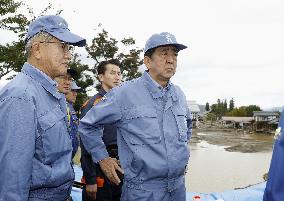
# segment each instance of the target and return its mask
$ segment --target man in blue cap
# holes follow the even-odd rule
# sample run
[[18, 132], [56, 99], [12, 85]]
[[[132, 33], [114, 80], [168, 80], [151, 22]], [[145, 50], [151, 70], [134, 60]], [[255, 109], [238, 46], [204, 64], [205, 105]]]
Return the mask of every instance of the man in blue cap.
[[67, 70], [67, 74], [58, 76], [54, 79], [57, 83], [57, 87], [60, 93], [62, 93], [63, 98], [66, 98], [66, 108], [68, 123], [68, 129], [70, 137], [72, 140], [72, 149], [73, 147], [72, 153], [72, 157], [73, 159], [79, 147], [78, 130], [78, 125], [79, 123], [78, 118], [74, 109], [73, 104], [71, 101], [73, 101], [74, 97], [73, 98], [73, 93], [76, 93], [75, 99], [74, 102], [75, 102], [77, 94], [77, 89], [74, 90], [74, 88], [78, 88], [80, 89], [73, 80], [74, 77], [78, 75], [78, 73], [75, 69], [71, 68], [70, 68], [68, 69]]
[[[81, 119], [79, 127], [81, 139], [87, 151], [92, 155], [93, 161], [98, 163], [105, 174], [113, 183], [119, 184], [120, 180], [117, 173], [124, 171], [124, 180], [121, 200], [150, 201], [168, 201], [172, 200], [185, 201], [186, 197], [184, 178], [189, 155], [189, 149], [187, 144], [191, 135], [191, 123], [190, 114], [187, 106], [186, 97], [179, 87], [171, 83], [170, 79], [176, 72], [178, 52], [187, 47], [177, 42], [175, 37], [169, 33], [164, 32], [152, 35], [146, 43], [144, 51], [144, 63], [148, 70], [144, 72], [140, 78], [126, 82], [122, 85], [113, 89], [104, 96], [100, 102], [87, 113], [85, 117]], [[106, 124], [113, 124], [117, 126], [117, 140], [121, 169], [115, 160], [109, 157], [102, 139], [103, 127]]]
[[66, 94], [67, 108], [67, 113], [69, 128], [70, 135], [72, 139], [72, 145], [73, 149], [72, 154], [72, 158], [74, 158], [79, 146], [79, 139], [78, 130], [79, 120], [77, 116], [76, 112], [73, 106], [75, 103], [77, 96], [78, 93], [82, 91], [81, 87], [77, 86], [77, 85], [74, 80], [71, 84], [71, 90]]
[[275, 132], [275, 136], [274, 139], [275, 139], [272, 157], [269, 171], [267, 184], [264, 192], [263, 201], [283, 201], [284, 199], [284, 187], [283, 189], [284, 181], [284, 173], [283, 175], [284, 167], [284, 137], [283, 133], [284, 125], [284, 114], [282, 111], [282, 117], [281, 115], [278, 127]]
[[65, 200], [69, 197], [74, 179], [74, 173], [71, 162], [72, 144], [67, 128], [68, 122], [66, 114], [66, 102], [57, 90], [54, 78], [66, 74], [68, 65], [71, 58], [70, 50], [72, 46], [85, 46], [86, 40], [70, 32], [66, 21], [60, 16], [49, 15], [40, 17], [36, 19], [30, 24], [26, 38], [26, 46], [27, 62], [23, 65], [22, 70], [17, 76], [0, 91], [0, 120], [1, 118], [0, 131], [1, 135], [0, 142], [0, 201], [55, 200]]

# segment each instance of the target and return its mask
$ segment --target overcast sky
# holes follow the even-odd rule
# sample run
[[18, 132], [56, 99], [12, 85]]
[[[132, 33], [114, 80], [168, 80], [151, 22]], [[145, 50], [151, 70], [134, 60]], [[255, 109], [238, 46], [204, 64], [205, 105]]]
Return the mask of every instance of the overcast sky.
[[[172, 81], [183, 89], [188, 99], [195, 100], [200, 104], [215, 103], [218, 98], [227, 100], [234, 98], [237, 106], [253, 104], [259, 105], [264, 109], [284, 105], [284, 11], [284, 0], [179, 0], [175, 1], [161, 0], [145, 0], [141, 1], [129, 0], [82, 0], [78, 1], [62, 0], [26, 0], [27, 4], [34, 8], [36, 15], [50, 2], [58, 9], [63, 9], [62, 15], [67, 21], [71, 30], [86, 38], [89, 44], [96, 33], [95, 29], [100, 22], [113, 38], [119, 39], [128, 36], [135, 38], [138, 48], [143, 48], [146, 41], [152, 34], [166, 31], [174, 34], [179, 42], [189, 46], [186, 50], [180, 52], [178, 59], [178, 70]], [[13, 36], [0, 30], [0, 43], [13, 40]]]

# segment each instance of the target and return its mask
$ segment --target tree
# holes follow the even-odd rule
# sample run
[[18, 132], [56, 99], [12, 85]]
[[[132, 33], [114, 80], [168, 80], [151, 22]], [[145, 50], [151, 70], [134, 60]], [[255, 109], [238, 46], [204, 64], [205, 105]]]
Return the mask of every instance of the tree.
[[255, 105], [250, 105], [246, 108], [247, 114], [247, 116], [252, 117], [253, 115], [253, 111], [261, 111], [261, 108], [259, 106]]
[[253, 115], [253, 111], [261, 111], [260, 107], [256, 105], [251, 105], [247, 106], [242, 106], [238, 108], [235, 108], [226, 114], [229, 116], [244, 117], [252, 117]]
[[221, 105], [221, 103], [220, 99], [217, 99], [217, 104], [220, 105]]
[[[27, 23], [27, 20], [25, 16], [17, 13], [17, 10], [24, 4], [21, 2], [15, 2], [12, 0], [2, 0], [0, 6], [0, 16], [1, 14], [0, 23], [0, 29], [11, 31], [16, 34], [17, 33], [19, 38], [23, 38], [23, 32], [25, 31], [25, 27]], [[24, 62], [24, 45], [23, 41], [19, 40], [19, 41], [4, 45], [0, 45], [0, 79], [7, 74], [13, 70], [18, 71], [21, 67]]]
[[[135, 45], [135, 40], [131, 37], [125, 38], [120, 41], [120, 44], [115, 38], [109, 37], [108, 33], [105, 29], [101, 29], [101, 23], [97, 26], [102, 30], [92, 39], [92, 44], [86, 47], [86, 49], [89, 55], [95, 62], [94, 66], [89, 70], [96, 75], [96, 69], [98, 65], [101, 61], [113, 59], [118, 59], [121, 63], [121, 68], [122, 72], [123, 80], [130, 80], [138, 77], [142, 75], [138, 70], [139, 66], [143, 65], [143, 61], [140, 57], [140, 55], [143, 51], [143, 50], [133, 46]], [[120, 50], [118, 46], [123, 46]], [[99, 87], [97, 84], [97, 88]]]
[[208, 102], [206, 102], [205, 110], [208, 111], [210, 110], [210, 107]]
[[[32, 8], [24, 4], [22, 1], [16, 2], [13, 0], [1, 0], [0, 9], [0, 16], [1, 14], [0, 23], [0, 29], [10, 31], [14, 34], [16, 34], [19, 40], [8, 43], [4, 45], [0, 45], [0, 80], [4, 76], [13, 71], [18, 72], [21, 70], [23, 64], [26, 60], [25, 51], [25, 40], [24, 42], [26, 31], [29, 25], [36, 17], [33, 12]], [[25, 7], [29, 14], [29, 16], [22, 14], [17, 13], [19, 8]], [[45, 14], [48, 10], [52, 9], [52, 5], [48, 3], [48, 6], [41, 11], [40, 16]], [[57, 11], [56, 15], [62, 12], [61, 11]]]
[[232, 98], [229, 103], [229, 111], [232, 111], [234, 108], [234, 99]]
[[216, 115], [212, 113], [208, 113], [206, 117], [206, 120], [211, 122], [211, 126], [214, 120], [215, 122], [217, 119]]
[[241, 108], [235, 108], [226, 114], [227, 116], [242, 117], [246, 117], [247, 115], [246, 107], [244, 106], [239, 107]]
[[227, 110], [227, 104], [225, 99], [225, 102], [224, 102], [219, 99], [217, 101], [217, 104], [213, 104], [211, 107], [211, 112], [216, 115], [219, 119], [226, 114]]
[[[76, 54], [75, 53], [70, 64], [70, 68], [75, 68], [79, 73], [75, 80], [78, 85], [84, 89], [94, 84], [94, 72], [99, 62], [105, 60], [116, 58], [120, 60], [123, 73], [123, 80], [129, 80], [140, 76], [142, 74], [138, 70], [139, 66], [141, 66], [143, 62], [140, 55], [143, 50], [135, 47], [135, 40], [131, 37], [125, 38], [120, 41], [120, 44], [116, 39], [108, 37], [108, 32], [103, 29], [94, 37], [91, 45], [86, 47], [87, 52], [89, 53], [89, 57], [93, 58], [95, 62], [94, 66], [91, 67], [82, 63], [80, 55]], [[22, 2], [15, 3], [14, 0], [1, 0], [0, 9], [0, 29], [9, 31], [16, 35], [18, 39], [15, 41], [0, 46], [0, 79], [4, 76], [13, 71], [18, 72], [21, 70], [23, 64], [26, 60], [25, 51], [25, 35], [29, 24], [38, 17], [34, 15], [33, 10]], [[85, 89], [84, 92], [79, 94], [74, 108], [78, 111], [78, 110], [87, 97]], [[18, 14], [18, 9], [23, 6], [25, 6], [29, 14], [29, 15]], [[42, 10], [39, 16], [43, 15], [52, 8], [52, 4], [48, 4], [48, 6]], [[61, 13], [63, 11], [55, 11], [56, 15]]]
[[82, 93], [78, 93], [76, 101], [74, 105], [74, 109], [78, 112], [80, 109], [80, 108], [84, 102], [87, 98], [86, 90], [85, 89], [89, 86], [93, 85], [93, 81], [92, 76], [85, 72], [87, 72], [89, 68], [89, 66], [85, 64], [82, 64], [82, 62], [79, 54], [75, 53], [72, 57], [72, 59], [69, 65], [69, 68], [75, 69], [78, 73], [78, 75], [74, 77], [74, 79], [77, 85], [81, 87], [83, 89]]
[[227, 100], [225, 98], [224, 103], [224, 109], [226, 113], [227, 111]]
[[212, 104], [211, 109], [211, 113], [212, 113], [218, 117], [219, 120], [223, 115], [223, 107], [222, 109], [221, 104]]

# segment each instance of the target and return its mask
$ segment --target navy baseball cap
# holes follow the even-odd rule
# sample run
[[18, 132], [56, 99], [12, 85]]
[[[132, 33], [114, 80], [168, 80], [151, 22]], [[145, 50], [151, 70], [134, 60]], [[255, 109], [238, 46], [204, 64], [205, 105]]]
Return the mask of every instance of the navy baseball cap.
[[172, 45], [176, 47], [178, 51], [182, 50], [187, 48], [188, 47], [184, 45], [177, 42], [175, 37], [174, 35], [167, 32], [163, 32], [159, 34], [155, 34], [150, 37], [147, 41], [145, 45], [144, 52], [144, 53], [151, 49], [156, 48], [162, 46], [168, 45]]
[[72, 45], [81, 47], [86, 45], [86, 39], [83, 38], [75, 34], [70, 32], [67, 22], [61, 17], [57, 15], [45, 15], [47, 16], [43, 16], [39, 17], [32, 22], [29, 26], [25, 41], [27, 42], [30, 39], [35, 35], [40, 32], [46, 32], [50, 34], [60, 40], [67, 43]]
[[78, 74], [77, 70], [73, 69], [74, 68], [70, 68], [66, 70], [68, 71], [66, 72], [70, 75], [72, 76], [70, 77], [74, 77], [78, 75]]

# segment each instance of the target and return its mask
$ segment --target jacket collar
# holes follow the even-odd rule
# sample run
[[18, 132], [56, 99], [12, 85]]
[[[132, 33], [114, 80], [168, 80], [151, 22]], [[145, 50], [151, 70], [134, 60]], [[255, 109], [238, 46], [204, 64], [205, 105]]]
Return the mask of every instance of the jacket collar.
[[149, 73], [146, 71], [145, 71], [142, 76], [142, 80], [144, 81], [144, 84], [149, 91], [153, 98], [156, 99], [164, 96], [162, 90], [167, 90], [169, 95], [168, 96], [173, 98], [173, 101], [175, 101], [177, 100], [177, 96], [175, 90], [175, 88], [171, 81], [170, 80], [168, 84], [164, 89], [154, 80], [153, 80]]
[[57, 99], [60, 99], [61, 97], [61, 96], [56, 87], [58, 87], [57, 86], [56, 82], [43, 72], [36, 68], [30, 64], [26, 62], [24, 64], [21, 72], [25, 74], [30, 77], [37, 82], [47, 91], [53, 96]]
[[102, 88], [101, 88], [98, 93], [102, 98], [107, 92]]

